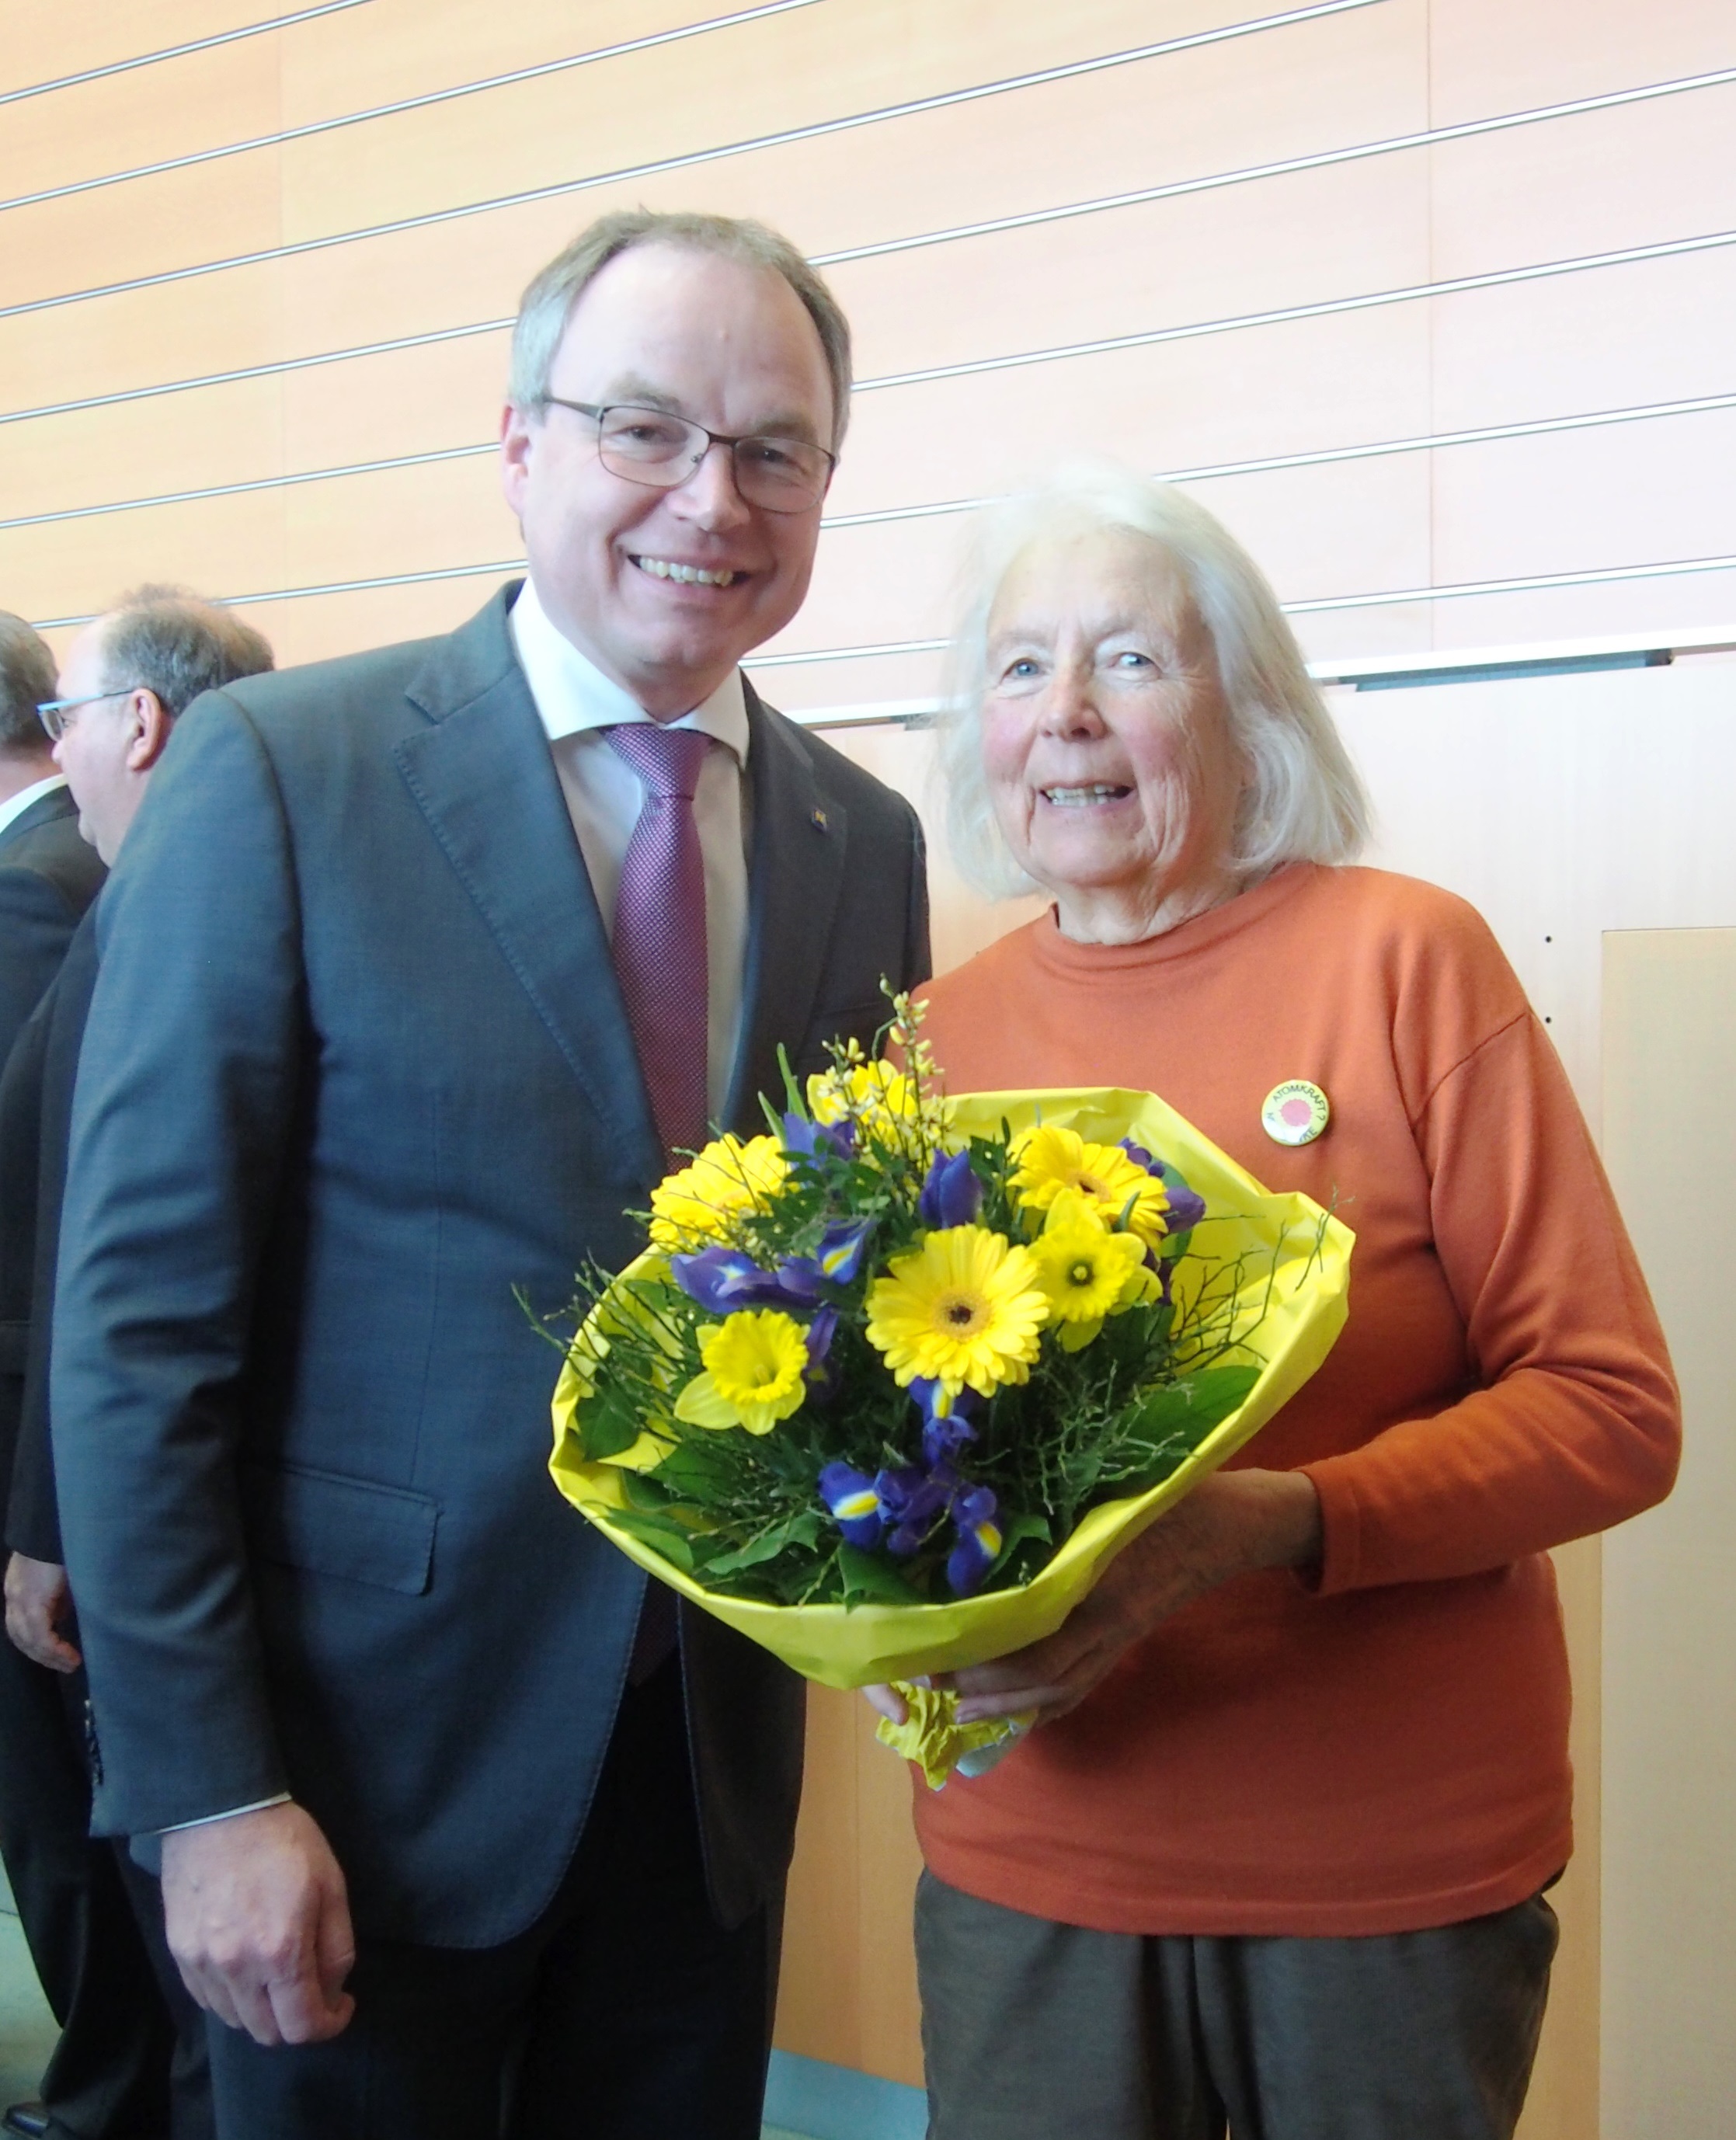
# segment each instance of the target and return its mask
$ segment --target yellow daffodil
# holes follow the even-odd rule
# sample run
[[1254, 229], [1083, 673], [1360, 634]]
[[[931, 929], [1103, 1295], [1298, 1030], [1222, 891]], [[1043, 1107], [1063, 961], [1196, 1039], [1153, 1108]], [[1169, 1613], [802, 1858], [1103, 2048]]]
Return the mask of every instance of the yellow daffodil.
[[654, 1246], [679, 1251], [728, 1237], [732, 1222], [748, 1211], [763, 1207], [783, 1186], [788, 1166], [780, 1142], [767, 1135], [745, 1141], [728, 1135], [707, 1145], [687, 1167], [669, 1176], [652, 1190], [650, 1237]]
[[1062, 1346], [1069, 1352], [1081, 1349], [1097, 1336], [1106, 1318], [1138, 1296], [1137, 1279], [1145, 1259], [1145, 1244], [1135, 1233], [1110, 1231], [1099, 1205], [1075, 1189], [1061, 1188], [1050, 1204], [1042, 1233], [1031, 1246]]
[[1155, 1247], [1168, 1233], [1169, 1194], [1162, 1180], [1135, 1163], [1121, 1146], [1088, 1142], [1071, 1129], [1044, 1125], [1034, 1128], [1017, 1141], [1013, 1153], [1018, 1164], [1009, 1184], [1026, 1207], [1046, 1212], [1063, 1190], [1073, 1190], [1093, 1203], [1110, 1222], [1118, 1222], [1125, 1210], [1125, 1222], [1145, 1248]]
[[741, 1311], [697, 1332], [704, 1372], [689, 1382], [675, 1404], [677, 1418], [712, 1430], [738, 1426], [762, 1436], [799, 1409], [807, 1391], [804, 1375], [810, 1355], [802, 1325], [781, 1311], [763, 1309]]
[[889, 1274], [875, 1279], [867, 1297], [869, 1340], [882, 1352], [900, 1387], [919, 1377], [938, 1382], [952, 1398], [966, 1386], [986, 1396], [1003, 1384], [1024, 1382], [1039, 1352], [1040, 1332], [1049, 1312], [1037, 1265], [1030, 1251], [981, 1226], [969, 1225], [933, 1231], [918, 1248], [890, 1259]]

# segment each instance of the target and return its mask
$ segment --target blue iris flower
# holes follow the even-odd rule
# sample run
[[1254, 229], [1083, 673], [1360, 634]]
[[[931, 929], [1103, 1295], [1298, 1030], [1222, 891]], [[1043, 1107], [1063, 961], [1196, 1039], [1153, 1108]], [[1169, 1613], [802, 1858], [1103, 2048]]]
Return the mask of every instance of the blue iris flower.
[[923, 1443], [924, 1460], [930, 1464], [955, 1456], [965, 1444], [975, 1439], [976, 1430], [970, 1422], [972, 1416], [980, 1411], [985, 1401], [974, 1391], [965, 1388], [949, 1398], [942, 1383], [934, 1378], [914, 1377], [910, 1386], [910, 1395], [921, 1406], [924, 1414]]
[[817, 1160], [827, 1156], [848, 1160], [854, 1156], [856, 1143], [856, 1124], [848, 1119], [829, 1126], [815, 1122], [792, 1111], [782, 1117], [782, 1143], [791, 1155]]
[[887, 1524], [886, 1549], [897, 1558], [908, 1558], [919, 1549], [935, 1524], [947, 1512], [959, 1481], [949, 1465], [942, 1464], [929, 1467], [914, 1465], [880, 1471], [874, 1481], [880, 1504]]
[[971, 1224], [976, 1220], [983, 1203], [983, 1185], [973, 1171], [968, 1151], [949, 1156], [938, 1152], [932, 1161], [919, 1202], [919, 1215], [925, 1225], [934, 1229], [944, 1229]]
[[814, 1262], [819, 1275], [834, 1284], [849, 1284], [860, 1274], [875, 1225], [874, 1219], [836, 1222], [826, 1229], [817, 1244]]
[[819, 1272], [812, 1260], [797, 1258], [786, 1259], [776, 1272], [767, 1272], [743, 1251], [719, 1246], [695, 1254], [672, 1256], [670, 1268], [678, 1284], [700, 1306], [711, 1313], [726, 1314], [744, 1308], [765, 1307], [800, 1309], [812, 1307], [819, 1298]]
[[822, 1405], [836, 1396], [841, 1378], [838, 1367], [828, 1357], [839, 1322], [838, 1309], [827, 1304], [819, 1308], [808, 1326], [805, 1339], [808, 1357], [804, 1376], [812, 1400]]
[[1169, 1195], [1166, 1223], [1168, 1234], [1173, 1238], [1185, 1233], [1205, 1216], [1205, 1200], [1193, 1190], [1176, 1169], [1159, 1159], [1130, 1137], [1121, 1139], [1121, 1146], [1135, 1165], [1162, 1180]]
[[957, 1542], [947, 1562], [947, 1580], [955, 1596], [966, 1597], [978, 1588], [1002, 1550], [1003, 1535], [998, 1523], [997, 1496], [988, 1487], [974, 1486], [957, 1495], [950, 1511], [958, 1533]]
[[872, 1549], [881, 1541], [885, 1524], [875, 1478], [841, 1461], [825, 1465], [818, 1477], [820, 1492], [846, 1542], [860, 1549]]

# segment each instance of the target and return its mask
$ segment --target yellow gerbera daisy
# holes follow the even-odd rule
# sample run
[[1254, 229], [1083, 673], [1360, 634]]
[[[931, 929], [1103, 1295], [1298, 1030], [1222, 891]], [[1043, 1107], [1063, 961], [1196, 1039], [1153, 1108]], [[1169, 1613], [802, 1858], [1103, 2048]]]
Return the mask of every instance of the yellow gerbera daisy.
[[1096, 1205], [1110, 1221], [1119, 1221], [1125, 1210], [1128, 1225], [1145, 1247], [1155, 1247], [1168, 1233], [1169, 1195], [1161, 1180], [1142, 1169], [1118, 1146], [1087, 1142], [1072, 1129], [1042, 1125], [1027, 1132], [1015, 1142], [1014, 1155], [1018, 1163], [1009, 1184], [1027, 1208], [1047, 1211], [1062, 1190], [1073, 1190]]
[[780, 1141], [767, 1135], [745, 1141], [730, 1134], [704, 1146], [689, 1166], [669, 1176], [652, 1190], [650, 1237], [655, 1246], [677, 1252], [728, 1237], [732, 1221], [748, 1210], [763, 1207], [782, 1188], [788, 1169]]
[[1031, 1248], [1062, 1347], [1070, 1351], [1080, 1350], [1096, 1337], [1106, 1316], [1131, 1302], [1129, 1288], [1144, 1263], [1145, 1244], [1135, 1233], [1110, 1231], [1098, 1205], [1074, 1189], [1061, 1188], [1050, 1205], [1044, 1230]]
[[704, 1372], [689, 1382], [675, 1405], [677, 1418], [712, 1430], [738, 1426], [762, 1436], [799, 1409], [806, 1395], [805, 1370], [809, 1360], [803, 1328], [789, 1316], [775, 1309], [740, 1311], [697, 1333]]
[[1049, 1309], [1032, 1252], [983, 1227], [971, 1225], [932, 1231], [919, 1247], [890, 1259], [889, 1274], [875, 1279], [868, 1293], [867, 1338], [882, 1352], [900, 1387], [919, 1377], [934, 1379], [954, 1398], [965, 1386], [986, 1396], [1003, 1383], [1023, 1383], [1039, 1352], [1040, 1332]]

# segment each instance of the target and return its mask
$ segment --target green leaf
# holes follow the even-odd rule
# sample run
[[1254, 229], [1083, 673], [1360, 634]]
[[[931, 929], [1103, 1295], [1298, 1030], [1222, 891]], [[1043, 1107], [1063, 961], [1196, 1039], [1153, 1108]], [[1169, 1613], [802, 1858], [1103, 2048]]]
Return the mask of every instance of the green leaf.
[[678, 1444], [660, 1461], [652, 1477], [674, 1498], [708, 1505], [728, 1495], [734, 1470], [728, 1452], [720, 1445], [695, 1437]]
[[840, 1544], [836, 1554], [837, 1564], [843, 1580], [845, 1601], [866, 1601], [901, 1604], [919, 1603], [926, 1602], [894, 1565], [846, 1544]]
[[708, 1558], [704, 1567], [708, 1579], [713, 1576], [728, 1576], [777, 1558], [793, 1544], [812, 1548], [819, 1535], [820, 1519], [817, 1512], [802, 1510], [743, 1546]]
[[1258, 1379], [1259, 1370], [1248, 1365], [1211, 1367], [1140, 1393], [1125, 1418], [1128, 1429], [1155, 1441], [1179, 1437], [1192, 1449], [1243, 1403]]
[[636, 1509], [654, 1514], [668, 1510], [675, 1499], [656, 1475], [624, 1469], [619, 1474], [623, 1492], [629, 1504]]
[[625, 1393], [606, 1380], [579, 1406], [575, 1422], [583, 1455], [587, 1461], [599, 1461], [621, 1454], [632, 1446], [641, 1431], [642, 1420]]
[[992, 1581], [1002, 1570], [1022, 1545], [1027, 1541], [1035, 1540], [1047, 1544], [1052, 1542], [1052, 1529], [1047, 1519], [1039, 1514], [1027, 1513], [1013, 1517], [1003, 1529], [1002, 1549], [984, 1578], [985, 1583]]
[[688, 1534], [671, 1520], [626, 1507], [618, 1507], [609, 1511], [610, 1520], [651, 1549], [685, 1574], [693, 1573], [694, 1556]]

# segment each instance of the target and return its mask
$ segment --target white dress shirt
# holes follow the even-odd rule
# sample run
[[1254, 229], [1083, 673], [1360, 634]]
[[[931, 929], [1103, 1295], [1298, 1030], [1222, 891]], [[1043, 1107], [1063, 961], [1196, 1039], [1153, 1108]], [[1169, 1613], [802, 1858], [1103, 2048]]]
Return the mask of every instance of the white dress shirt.
[[[604, 675], [551, 621], [527, 577], [508, 616], [512, 636], [552, 749], [567, 808], [604, 923], [611, 937], [622, 865], [646, 793], [640, 778], [608, 744], [605, 728], [651, 719], [623, 689]], [[713, 1117], [720, 1116], [727, 1099], [740, 1037], [748, 920], [748, 814], [744, 774], [749, 745], [749, 731], [742, 678], [734, 670], [707, 699], [669, 726], [703, 733], [720, 746], [708, 752], [696, 785], [694, 807], [704, 866], [709, 986], [708, 1101]]]
[[42, 798], [66, 786], [65, 776], [56, 773], [26, 787], [0, 804], [0, 833], [3, 833], [6, 829]]

